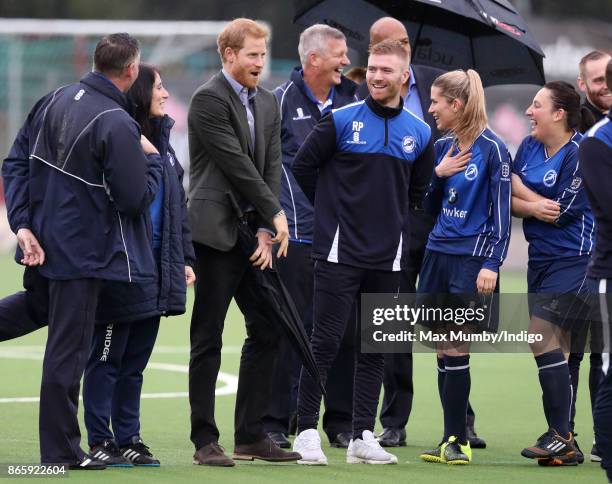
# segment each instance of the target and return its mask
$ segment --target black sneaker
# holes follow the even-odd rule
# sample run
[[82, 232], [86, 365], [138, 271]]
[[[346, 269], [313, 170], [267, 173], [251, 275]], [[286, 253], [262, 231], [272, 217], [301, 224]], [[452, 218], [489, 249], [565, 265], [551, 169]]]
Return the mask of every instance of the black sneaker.
[[133, 467], [130, 461], [124, 457], [115, 443], [112, 439], [105, 439], [102, 443], [92, 446], [90, 452], [90, 458], [104, 462], [107, 467], [127, 467], [125, 468]]
[[574, 437], [573, 443], [576, 450], [576, 460], [579, 464], [583, 464], [584, 462], [584, 455], [580, 448], [576, 439], [577, 434], [576, 433], [572, 436]]
[[132, 443], [129, 445], [120, 449], [123, 456], [131, 461], [132, 464], [136, 466], [159, 467], [160, 463], [149, 450], [148, 446], [144, 444], [140, 437], [136, 436], [132, 438]]
[[69, 465], [69, 470], [103, 470], [107, 468], [107, 465], [102, 461], [90, 458], [89, 456], [85, 456], [77, 462]]
[[441, 447], [441, 456], [444, 462], [450, 465], [466, 465], [472, 463], [472, 453], [469, 441], [464, 444], [460, 444], [459, 440], [455, 436], [451, 436]]
[[406, 432], [404, 428], [384, 428], [382, 434], [378, 438], [379, 444], [383, 447], [402, 447], [406, 446]]
[[486, 442], [483, 438], [479, 437], [475, 431], [474, 426], [467, 425], [466, 428], [466, 435], [472, 449], [486, 449]]
[[330, 439], [330, 446], [334, 448], [341, 448], [348, 449], [350, 442], [352, 439], [352, 432], [340, 432], [332, 439]]
[[541, 435], [533, 446], [523, 449], [521, 455], [525, 457], [538, 460], [539, 465], [546, 466], [574, 466], [578, 464], [576, 457], [576, 450], [571, 432], [568, 439], [561, 437], [555, 430], [551, 428], [545, 434]]
[[591, 450], [590, 455], [590, 461], [593, 462], [600, 462], [602, 461], [602, 457], [600, 452], [598, 448], [597, 447], [596, 443], [594, 443]]

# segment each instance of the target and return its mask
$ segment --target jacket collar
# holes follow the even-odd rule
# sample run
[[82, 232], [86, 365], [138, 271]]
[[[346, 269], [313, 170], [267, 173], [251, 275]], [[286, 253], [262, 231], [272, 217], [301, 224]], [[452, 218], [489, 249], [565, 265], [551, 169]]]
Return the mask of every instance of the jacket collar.
[[372, 99], [372, 97], [368, 95], [368, 96], [365, 100], [367, 106], [377, 115], [383, 118], [389, 119], [394, 117], [398, 115], [402, 112], [404, 103], [400, 95], [400, 105], [396, 108], [391, 108], [380, 105], [379, 103]]
[[[334, 92], [332, 100], [333, 100], [332, 107], [338, 107], [338, 104], [344, 105], [345, 101], [340, 98], [354, 97], [357, 89], [357, 84], [344, 76], [341, 76], [341, 83], [333, 87]], [[303, 78], [301, 67], [295, 67], [291, 74], [290, 79], [303, 94], [310, 99], [308, 95], [310, 91]]]
[[605, 117], [605, 115], [595, 106], [587, 99], [585, 98], [583, 105], [585, 107], [592, 113], [596, 121], [599, 121]]
[[151, 119], [151, 125], [154, 139], [151, 140], [158, 150], [166, 150], [169, 143], [170, 136], [170, 132], [175, 123], [173, 119], [167, 115], [162, 116], [164, 117], [158, 117]]
[[128, 112], [132, 112], [131, 105], [128, 101], [126, 95], [119, 90], [113, 83], [100, 73], [94, 72], [89, 72], [82, 78], [80, 82], [96, 90], [105, 96], [115, 101]]

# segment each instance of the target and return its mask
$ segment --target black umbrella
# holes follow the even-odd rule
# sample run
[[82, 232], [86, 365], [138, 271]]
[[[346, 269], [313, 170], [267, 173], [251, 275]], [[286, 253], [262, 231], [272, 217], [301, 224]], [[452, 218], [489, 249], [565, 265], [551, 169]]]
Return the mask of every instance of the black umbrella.
[[360, 59], [352, 58], [353, 63], [365, 64], [370, 25], [381, 16], [392, 16], [403, 22], [407, 29], [412, 47], [412, 62], [447, 70], [473, 68], [479, 73], [485, 86], [508, 84], [544, 84], [543, 52], [528, 29], [525, 21], [511, 4], [505, 0], [295, 0], [296, 13], [294, 22], [307, 26], [317, 23], [324, 23], [337, 28], [345, 33], [350, 47], [358, 53]]
[[[274, 313], [272, 317], [281, 325], [294, 349], [300, 357], [304, 367], [319, 386], [323, 395], [327, 395], [321, 379], [312, 351], [309, 340], [297, 310], [291, 296], [283, 283], [277, 270], [270, 268], [263, 270], [250, 266], [249, 270], [251, 270], [257, 282], [257, 288], [261, 293], [262, 300], [268, 302], [271, 309]], [[245, 218], [239, 205], [231, 192], [227, 192], [230, 202], [239, 218], [238, 233], [238, 242], [243, 252], [250, 258], [257, 246], [257, 240], [254, 232]]]

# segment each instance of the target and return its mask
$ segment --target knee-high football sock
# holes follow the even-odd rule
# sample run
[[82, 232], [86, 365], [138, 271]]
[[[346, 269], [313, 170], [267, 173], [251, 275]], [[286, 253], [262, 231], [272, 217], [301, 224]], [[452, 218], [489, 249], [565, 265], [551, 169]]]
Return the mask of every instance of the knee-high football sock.
[[544, 410], [549, 426], [557, 431], [562, 437], [567, 438], [569, 431], [570, 410], [572, 395], [572, 389], [570, 380], [569, 369], [567, 362], [561, 349], [554, 350], [535, 357], [536, 363], [538, 367], [538, 373], [540, 384], [542, 389]]
[[444, 412], [445, 430], [446, 438], [453, 435], [457, 437], [460, 443], [464, 444], [467, 440], [466, 435], [466, 415], [471, 383], [469, 364], [470, 355], [462, 356], [450, 356], [444, 355], [445, 374], [444, 389]]
[[[446, 372], [444, 366], [444, 359], [438, 357], [436, 358], [437, 366], [437, 380], [438, 384], [439, 396], [444, 416], [444, 385]], [[444, 421], [444, 428], [443, 437], [442, 441], [446, 441], [448, 438], [446, 423]]]

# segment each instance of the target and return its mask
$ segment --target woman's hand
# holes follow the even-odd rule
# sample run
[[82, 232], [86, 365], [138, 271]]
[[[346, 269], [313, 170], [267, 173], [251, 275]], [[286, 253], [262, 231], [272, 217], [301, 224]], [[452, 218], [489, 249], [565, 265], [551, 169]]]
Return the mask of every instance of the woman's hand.
[[196, 278], [195, 274], [193, 270], [190, 266], [185, 266], [185, 275], [187, 287], [191, 285], [195, 282]]
[[435, 168], [436, 175], [440, 178], [447, 178], [459, 172], [464, 171], [472, 156], [471, 152], [467, 150], [461, 151], [454, 156], [450, 156], [454, 146], [451, 147], [439, 164]]
[[486, 268], [482, 268], [479, 272], [476, 281], [478, 293], [481, 294], [488, 295], [492, 294], [495, 289], [498, 276], [498, 273]]
[[548, 199], [543, 199], [538, 201], [530, 203], [531, 207], [531, 212], [532, 216], [544, 222], [554, 224], [560, 215], [560, 205], [558, 202]]

